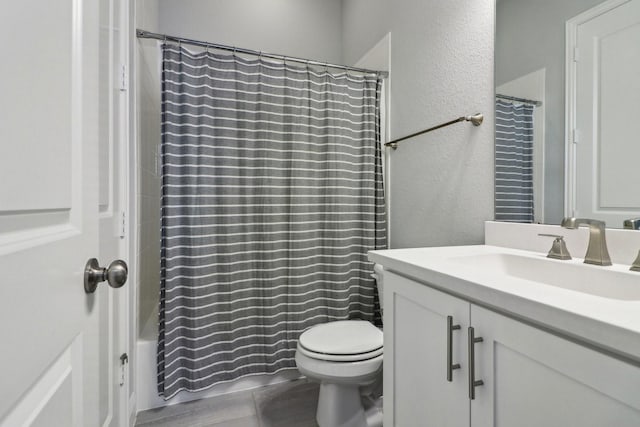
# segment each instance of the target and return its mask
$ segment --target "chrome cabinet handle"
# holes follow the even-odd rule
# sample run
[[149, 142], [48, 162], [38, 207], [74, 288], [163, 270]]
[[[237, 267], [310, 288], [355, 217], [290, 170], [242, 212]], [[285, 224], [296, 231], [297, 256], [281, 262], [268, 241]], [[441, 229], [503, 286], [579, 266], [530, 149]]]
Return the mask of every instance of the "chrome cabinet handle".
[[119, 288], [125, 284], [128, 274], [128, 268], [126, 263], [121, 260], [116, 260], [111, 263], [108, 268], [101, 268], [96, 258], [90, 258], [85, 265], [84, 278], [84, 288], [86, 293], [94, 293], [99, 283], [106, 280], [111, 287], [115, 288]]
[[453, 325], [453, 316], [447, 316], [447, 381], [452, 383], [453, 370], [461, 368], [459, 363], [453, 364], [453, 351], [452, 334], [454, 330], [460, 330], [461, 326], [459, 324]]
[[474, 401], [475, 397], [475, 387], [484, 385], [484, 381], [475, 379], [475, 348], [474, 350], [475, 343], [483, 342], [483, 337], [475, 337], [475, 332], [473, 327], [468, 327], [468, 361], [469, 369], [468, 367], [469, 377], [469, 399]]

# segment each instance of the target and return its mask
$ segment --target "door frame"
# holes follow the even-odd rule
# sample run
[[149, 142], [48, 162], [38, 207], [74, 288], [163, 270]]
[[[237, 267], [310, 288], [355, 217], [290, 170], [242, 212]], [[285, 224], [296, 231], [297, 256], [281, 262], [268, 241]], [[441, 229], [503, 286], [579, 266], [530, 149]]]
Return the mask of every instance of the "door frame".
[[135, 42], [137, 41], [136, 32], [135, 0], [122, 0], [124, 8], [127, 12], [126, 22], [122, 22], [124, 50], [126, 58], [126, 106], [123, 119], [124, 134], [123, 141], [127, 142], [123, 150], [127, 158], [125, 169], [127, 174], [125, 195], [126, 199], [125, 228], [126, 230], [124, 244], [129, 261], [129, 285], [126, 297], [126, 321], [122, 327], [126, 329], [126, 345], [129, 361], [126, 371], [126, 403], [121, 403], [122, 415], [128, 418], [125, 425], [134, 427], [137, 414], [137, 391], [136, 387], [137, 367], [138, 302], [137, 297], [139, 260], [137, 255], [138, 239], [138, 222], [137, 195], [139, 182], [137, 174], [137, 110], [136, 100], [137, 82], [135, 78], [137, 69]]
[[120, 390], [115, 394], [113, 389], [108, 392], [119, 397], [112, 402], [112, 411], [113, 419], [107, 419], [104, 427], [133, 426], [135, 421], [135, 401], [131, 400], [133, 378], [131, 366], [135, 356], [133, 342], [135, 322], [134, 300], [136, 283], [135, 276], [135, 251], [130, 250], [135, 238], [135, 225], [130, 219], [135, 211], [135, 181], [132, 177], [135, 172], [135, 146], [131, 134], [131, 50], [132, 24], [133, 20], [134, 0], [112, 0], [118, 3], [119, 16], [115, 16], [113, 26], [119, 29], [120, 36], [117, 41], [120, 57], [115, 57], [113, 50], [110, 55], [114, 72], [112, 76], [114, 89], [119, 89], [119, 96], [113, 98], [113, 102], [120, 103], [117, 120], [119, 125], [117, 129], [113, 129], [113, 136], [118, 145], [116, 149], [118, 156], [112, 160], [120, 165], [119, 172], [121, 177], [117, 191], [120, 209], [115, 215], [120, 217], [121, 238], [118, 247], [118, 258], [126, 260], [129, 268], [128, 280], [126, 286], [118, 292], [111, 292], [112, 306], [109, 315], [112, 351], [127, 354], [128, 361], [120, 365], [113, 365], [111, 373], [112, 387]]
[[576, 197], [576, 156], [575, 143], [578, 137], [576, 130], [577, 82], [576, 74], [577, 68], [576, 62], [577, 54], [577, 34], [579, 26], [632, 0], [609, 0], [586, 11], [566, 21], [565, 28], [566, 37], [565, 54], [565, 184], [564, 217], [574, 216], [577, 202]]
[[129, 268], [129, 283], [125, 292], [119, 293], [120, 301], [121, 315], [119, 319], [114, 319], [117, 323], [119, 342], [115, 345], [120, 345], [128, 356], [128, 363], [121, 367], [124, 378], [123, 389], [119, 395], [119, 418], [116, 425], [123, 426], [134, 426], [136, 413], [134, 378], [136, 373], [131, 367], [136, 365], [131, 362], [136, 360], [135, 348], [136, 330], [136, 302], [135, 298], [137, 283], [136, 277], [137, 265], [136, 252], [132, 246], [136, 241], [136, 222], [132, 220], [135, 214], [136, 195], [135, 186], [135, 141], [133, 137], [135, 129], [131, 120], [134, 107], [132, 103], [134, 90], [132, 88], [132, 38], [135, 34], [134, 21], [135, 0], [120, 0], [121, 20], [121, 36], [120, 40], [122, 55], [121, 73], [122, 107], [120, 114], [120, 132], [122, 172], [125, 176], [122, 182], [121, 192], [123, 211], [123, 222], [124, 237], [121, 243], [120, 250], [123, 256], [128, 260]]
[[[112, 0], [118, 3], [119, 16], [114, 16], [113, 26], [119, 30], [120, 36], [117, 41], [120, 56], [116, 57], [113, 51], [109, 53], [114, 71], [112, 76], [113, 88], [119, 90], [119, 96], [113, 96], [113, 102], [119, 103], [117, 120], [119, 125], [117, 129], [113, 129], [117, 155], [113, 160], [121, 166], [119, 170], [120, 176], [118, 192], [120, 211], [113, 214], [123, 222], [117, 226], [121, 237], [118, 247], [118, 258], [126, 260], [129, 268], [128, 279], [125, 288], [109, 293], [112, 300], [111, 308], [108, 318], [110, 324], [111, 340], [110, 351], [124, 353], [128, 359], [126, 363], [111, 366], [110, 375], [113, 389], [109, 390], [109, 394], [119, 396], [112, 403], [111, 413], [114, 417], [105, 421], [104, 427], [116, 427], [133, 426], [135, 421], [135, 400], [130, 399], [134, 388], [132, 384], [135, 377], [131, 368], [134, 359], [135, 327], [135, 300], [131, 297], [136, 295], [135, 266], [136, 268], [135, 252], [131, 246], [135, 239], [135, 223], [130, 219], [135, 211], [135, 151], [135, 146], [131, 131], [132, 92], [131, 85], [131, 37], [135, 32], [132, 28], [134, 4], [133, 0]], [[114, 389], [119, 389], [117, 394]]]

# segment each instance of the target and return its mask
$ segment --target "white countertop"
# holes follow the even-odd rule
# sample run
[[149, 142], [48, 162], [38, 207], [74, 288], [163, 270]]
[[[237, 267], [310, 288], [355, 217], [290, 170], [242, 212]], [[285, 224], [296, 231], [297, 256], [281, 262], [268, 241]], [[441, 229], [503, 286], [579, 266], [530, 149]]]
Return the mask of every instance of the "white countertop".
[[[495, 246], [463, 246], [381, 250], [369, 252], [369, 258], [389, 270], [472, 302], [551, 330], [566, 336], [640, 363], [640, 300], [623, 300], [602, 297], [506, 275], [486, 269], [468, 267], [452, 261], [457, 257], [496, 254], [508, 254], [545, 259], [546, 253], [534, 252]], [[638, 285], [640, 288], [640, 273], [628, 272], [629, 265], [615, 264], [609, 267], [594, 266], [582, 264], [582, 258], [567, 261], [547, 260], [551, 262], [574, 263], [589, 269], [607, 269], [637, 276]]]

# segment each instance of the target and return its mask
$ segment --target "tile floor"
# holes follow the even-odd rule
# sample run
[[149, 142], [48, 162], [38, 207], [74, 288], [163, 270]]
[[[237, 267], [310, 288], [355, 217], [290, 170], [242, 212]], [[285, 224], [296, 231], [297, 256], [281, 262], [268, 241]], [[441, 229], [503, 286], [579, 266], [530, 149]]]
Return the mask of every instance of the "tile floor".
[[235, 393], [211, 398], [144, 411], [138, 414], [136, 427], [316, 427], [315, 415], [318, 393], [318, 384], [301, 379], [294, 381], [242, 392]]

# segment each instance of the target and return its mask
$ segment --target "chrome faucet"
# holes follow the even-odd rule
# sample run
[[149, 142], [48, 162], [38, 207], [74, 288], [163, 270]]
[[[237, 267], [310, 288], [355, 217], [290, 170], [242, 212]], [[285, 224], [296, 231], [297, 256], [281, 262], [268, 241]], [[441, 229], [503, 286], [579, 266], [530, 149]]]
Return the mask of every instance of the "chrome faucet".
[[562, 220], [561, 225], [562, 227], [570, 229], [576, 229], [581, 225], [589, 225], [589, 239], [587, 251], [584, 260], [585, 263], [604, 266], [610, 266], [612, 263], [607, 249], [605, 231], [605, 222], [597, 220], [567, 217]]

